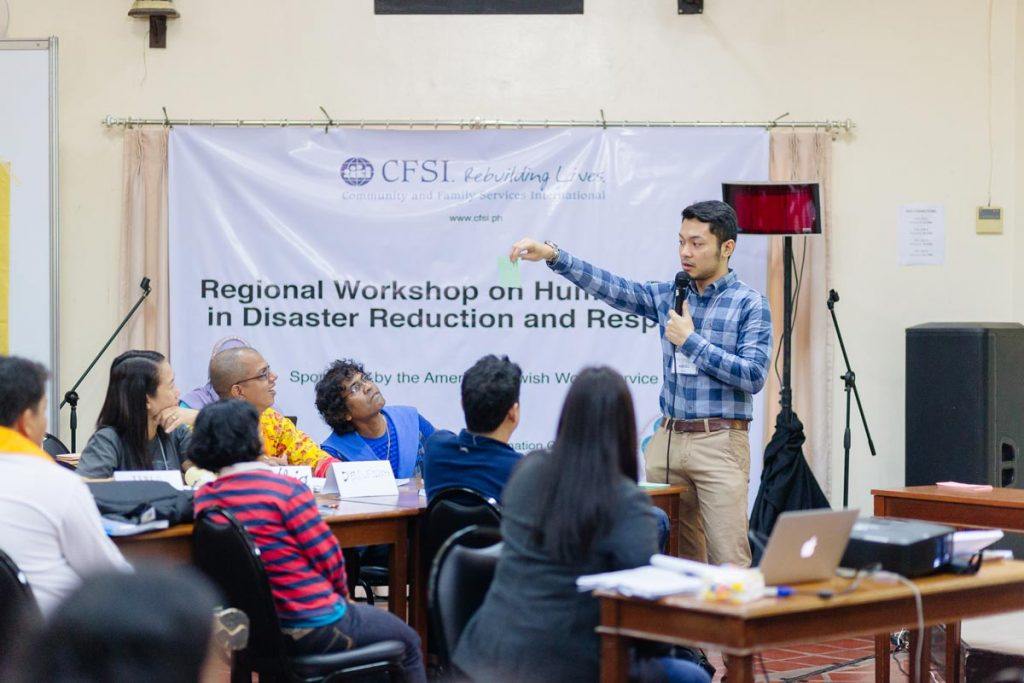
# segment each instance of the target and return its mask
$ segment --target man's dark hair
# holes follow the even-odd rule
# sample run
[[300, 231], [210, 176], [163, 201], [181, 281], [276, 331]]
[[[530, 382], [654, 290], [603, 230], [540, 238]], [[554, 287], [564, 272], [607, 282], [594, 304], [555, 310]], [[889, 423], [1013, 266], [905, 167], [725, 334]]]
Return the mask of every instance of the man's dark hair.
[[738, 234], [738, 222], [736, 214], [731, 206], [722, 201], [710, 200], [696, 203], [685, 208], [682, 213], [682, 219], [691, 219], [709, 224], [709, 230], [717, 238], [719, 248], [726, 241], [731, 240], [736, 241]]
[[215, 472], [225, 467], [239, 463], [254, 461], [262, 455], [262, 444], [259, 433], [259, 414], [256, 408], [246, 401], [239, 399], [225, 399], [205, 406], [199, 413], [195, 422], [187, 458], [200, 467]]
[[341, 435], [354, 431], [356, 427], [344, 416], [348, 412], [347, 403], [347, 396], [343, 389], [344, 383], [359, 375], [365, 375], [366, 371], [361, 363], [351, 359], [341, 359], [333, 361], [317, 383], [315, 389], [315, 403], [319, 413], [324, 420], [337, 434]]
[[48, 372], [44, 366], [34, 361], [16, 356], [0, 356], [0, 425], [12, 428], [21, 415], [28, 409], [35, 409], [45, 394]]
[[144, 567], [133, 573], [105, 572], [86, 576], [81, 585], [61, 603], [42, 629], [30, 638], [14, 681], [74, 681], [82, 683], [98, 683], [102, 681], [146, 681], [150, 683], [188, 683], [200, 680], [212, 639], [214, 609], [224, 601], [207, 578], [192, 568], [158, 569]]
[[481, 434], [492, 432], [501, 425], [511, 407], [519, 401], [521, 378], [521, 368], [506, 356], [487, 355], [476, 362], [464, 375], [461, 385], [461, 401], [467, 428], [470, 432]]

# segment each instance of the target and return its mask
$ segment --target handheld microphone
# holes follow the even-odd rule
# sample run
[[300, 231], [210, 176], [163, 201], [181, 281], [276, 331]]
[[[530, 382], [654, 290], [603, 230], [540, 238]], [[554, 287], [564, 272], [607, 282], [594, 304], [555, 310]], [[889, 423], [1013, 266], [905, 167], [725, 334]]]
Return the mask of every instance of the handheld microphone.
[[676, 274], [674, 283], [675, 291], [675, 303], [674, 307], [677, 314], [682, 315], [684, 302], [688, 291], [691, 278], [685, 271], [680, 271]]

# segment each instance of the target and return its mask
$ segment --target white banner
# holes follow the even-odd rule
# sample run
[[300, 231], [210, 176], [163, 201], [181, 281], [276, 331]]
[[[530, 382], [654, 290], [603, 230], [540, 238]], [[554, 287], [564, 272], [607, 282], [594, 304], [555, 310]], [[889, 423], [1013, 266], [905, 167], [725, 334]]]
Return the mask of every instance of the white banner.
[[[332, 358], [354, 357], [372, 371], [388, 403], [413, 405], [438, 428], [462, 429], [459, 375], [484, 353], [507, 354], [523, 367], [522, 423], [512, 440], [522, 452], [549, 444], [570, 378], [584, 365], [609, 364], [625, 375], [633, 388], [641, 430], [657, 416], [661, 368], [657, 326], [580, 296], [580, 291], [539, 263], [507, 268], [509, 246], [523, 235], [550, 241], [595, 264], [636, 280], [671, 280], [678, 269], [677, 236], [682, 208], [695, 201], [721, 197], [722, 181], [767, 179], [769, 135], [761, 129], [544, 129], [454, 132], [273, 129], [211, 129], [188, 127], [172, 130], [170, 149], [170, 244], [171, 360], [183, 391], [205, 381], [210, 347], [223, 336], [238, 335], [260, 350], [278, 375], [277, 407], [319, 441], [330, 432], [315, 410], [313, 385]], [[767, 243], [759, 237], [741, 237], [732, 263], [744, 281], [764, 291]], [[752, 450], [758, 461], [761, 430], [754, 424]]]

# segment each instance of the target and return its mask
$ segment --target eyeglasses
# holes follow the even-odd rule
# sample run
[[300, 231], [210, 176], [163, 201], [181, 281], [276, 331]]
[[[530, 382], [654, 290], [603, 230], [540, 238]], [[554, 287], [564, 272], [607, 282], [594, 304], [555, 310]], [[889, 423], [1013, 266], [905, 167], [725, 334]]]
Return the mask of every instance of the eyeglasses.
[[235, 383], [236, 385], [256, 380], [264, 381], [268, 381], [271, 374], [271, 369], [268, 364], [258, 375], [252, 377], [241, 380]]
[[353, 382], [343, 393], [354, 396], [361, 392], [366, 386], [374, 384], [366, 375], [362, 375], [359, 379]]

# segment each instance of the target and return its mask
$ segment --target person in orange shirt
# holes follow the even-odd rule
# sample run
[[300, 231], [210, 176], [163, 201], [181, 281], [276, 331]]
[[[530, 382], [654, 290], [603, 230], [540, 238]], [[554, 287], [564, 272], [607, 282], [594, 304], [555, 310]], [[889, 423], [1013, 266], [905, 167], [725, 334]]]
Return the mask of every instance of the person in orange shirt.
[[210, 362], [209, 373], [210, 383], [220, 398], [235, 398], [245, 400], [254, 406], [260, 413], [259, 425], [267, 458], [274, 464], [312, 466], [315, 470], [319, 462], [332, 457], [320, 449], [318, 444], [274, 407], [277, 375], [272, 371], [269, 364], [257, 350], [246, 347], [225, 349], [214, 355]]

